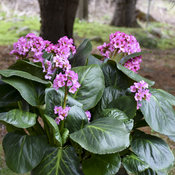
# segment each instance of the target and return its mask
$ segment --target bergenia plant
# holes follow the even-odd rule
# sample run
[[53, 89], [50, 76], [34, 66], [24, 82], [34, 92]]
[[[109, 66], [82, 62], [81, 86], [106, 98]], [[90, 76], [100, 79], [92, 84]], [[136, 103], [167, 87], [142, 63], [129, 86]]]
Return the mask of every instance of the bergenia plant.
[[143, 175], [166, 175], [169, 170], [173, 166], [174, 158], [173, 154], [168, 145], [159, 137], [144, 132], [143, 127], [150, 126], [156, 132], [168, 136], [170, 139], [175, 140], [175, 112], [173, 108], [175, 105], [175, 97], [164, 90], [151, 88], [155, 83], [139, 75], [138, 72], [142, 58], [142, 54], [140, 46], [135, 37], [121, 32], [117, 32], [110, 35], [109, 42], [98, 47], [101, 55], [91, 54], [92, 46], [89, 40], [84, 40], [77, 50], [73, 44], [73, 40], [66, 37], [59, 39], [57, 44], [53, 44], [31, 33], [19, 39], [11, 53], [16, 56], [17, 61], [6, 70], [1, 70], [0, 91], [0, 121], [5, 125], [8, 132], [3, 141], [3, 147], [7, 166], [13, 171], [17, 173], [22, 173], [31, 172], [32, 175], [115, 175], [121, 167], [125, 169], [128, 174]]

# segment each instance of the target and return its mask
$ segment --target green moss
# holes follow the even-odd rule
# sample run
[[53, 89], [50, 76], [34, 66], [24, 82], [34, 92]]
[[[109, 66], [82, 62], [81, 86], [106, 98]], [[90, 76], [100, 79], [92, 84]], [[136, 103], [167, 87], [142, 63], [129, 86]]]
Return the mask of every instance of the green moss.
[[25, 16], [23, 17], [14, 17], [11, 19], [0, 20], [0, 45], [5, 45], [12, 44], [17, 41], [19, 37], [23, 36], [30, 32], [34, 32], [39, 31], [39, 26], [40, 26], [39, 22], [39, 18], [35, 17], [31, 17], [31, 18]]
[[[75, 39], [79, 38], [82, 40], [85, 38], [89, 38], [100, 37], [103, 41], [93, 42], [94, 47], [108, 41], [110, 33], [117, 31], [125, 32], [125, 33], [134, 35], [140, 43], [142, 47], [151, 48], [156, 48], [165, 49], [174, 48], [175, 46], [175, 39], [173, 39], [175, 35], [175, 31], [172, 28], [172, 27], [166, 24], [162, 23], [154, 22], [155, 23], [150, 23], [147, 29], [147, 30], [143, 28], [130, 28], [118, 27], [110, 26], [105, 24], [101, 24], [96, 22], [92, 23], [90, 23], [76, 19], [74, 25], [74, 31]], [[4, 13], [2, 14], [0, 13], [1, 16], [4, 16], [4, 20], [0, 20], [0, 45], [7, 45], [12, 44], [17, 41], [18, 38], [25, 35], [30, 32], [39, 32], [40, 25], [39, 18], [40, 17], [30, 17], [26, 16], [20, 17], [14, 16], [11, 18], [6, 18]], [[160, 38], [154, 37], [150, 37], [149, 34], [154, 28], [160, 28], [163, 36], [167, 36], [165, 37]], [[77, 44], [81, 41], [76, 41]]]
[[[168, 25], [163, 23], [153, 22], [155, 23], [150, 23], [148, 29], [142, 28], [133, 28], [115, 27], [104, 24], [94, 23], [88, 23], [84, 21], [83, 22], [78, 20], [77, 19], [74, 25], [74, 30], [75, 36], [78, 36], [82, 38], [88, 38], [101, 37], [101, 39], [105, 42], [109, 40], [109, 37], [110, 33], [117, 31], [125, 32], [125, 33], [134, 35], [137, 39], [142, 47], [150, 48], [151, 49], [155, 48], [164, 49], [175, 48], [175, 39], [171, 36], [175, 36], [175, 31]], [[149, 33], [150, 33], [153, 28], [161, 28], [162, 30], [162, 35], [166, 35], [168, 37], [165, 37], [159, 38], [155, 36], [151, 37]], [[100, 42], [94, 42], [93, 43], [95, 46], [103, 43]]]

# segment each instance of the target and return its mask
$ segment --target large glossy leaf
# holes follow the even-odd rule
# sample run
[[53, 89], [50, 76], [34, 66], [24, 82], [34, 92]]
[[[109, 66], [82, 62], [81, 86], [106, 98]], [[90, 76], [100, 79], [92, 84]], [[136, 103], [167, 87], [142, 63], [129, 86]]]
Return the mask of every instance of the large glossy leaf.
[[118, 62], [117, 67], [119, 70], [120, 70], [126, 75], [133, 80], [138, 82], [142, 80], [143, 80], [148, 83], [149, 86], [153, 86], [155, 83], [156, 82], [147, 79], [132, 71], [126, 68], [120, 64]]
[[105, 79], [105, 85], [106, 87], [111, 86], [112, 86], [118, 89], [126, 89], [130, 87], [133, 83], [133, 81], [120, 71], [117, 69], [116, 68], [116, 63], [112, 61], [107, 61], [106, 63], [102, 64], [102, 69]]
[[41, 78], [39, 79], [44, 79], [44, 75], [42, 66], [41, 65], [37, 65], [40, 63], [36, 63], [30, 62], [26, 60], [22, 60], [18, 59], [15, 64], [11, 65], [9, 68], [9, 69], [18, 70], [30, 73], [32, 75]]
[[126, 113], [126, 114], [129, 118], [133, 118], [136, 114], [136, 103], [135, 99], [131, 96], [122, 96], [112, 101], [109, 105], [110, 108], [117, 108]]
[[31, 74], [30, 73], [18, 70], [7, 69], [5, 70], [0, 70], [0, 75], [2, 75], [2, 76], [7, 78], [15, 76], [29, 80], [30, 80], [43, 84], [49, 84], [49, 82], [41, 79], [35, 76], [34, 76]]
[[12, 104], [22, 99], [20, 95], [17, 90], [12, 87], [9, 85], [0, 80], [0, 107], [4, 107]]
[[145, 171], [137, 173], [137, 175], [168, 175], [167, 170], [166, 172], [164, 171], [155, 171], [150, 168], [148, 169], [145, 170]]
[[36, 114], [28, 112], [24, 112], [24, 111], [17, 109], [13, 109], [15, 110], [12, 110], [8, 112], [0, 113], [0, 121], [1, 121], [14, 126], [18, 128], [28, 128], [34, 125], [35, 125], [37, 116]]
[[130, 131], [127, 124], [122, 121], [116, 119], [111, 117], [105, 117], [107, 118], [102, 118], [88, 124], [82, 129], [71, 134], [70, 133], [70, 138], [77, 143], [82, 147], [90, 152], [97, 154], [102, 154], [115, 153], [123, 150], [128, 147], [130, 143], [129, 139]]
[[103, 62], [94, 56], [90, 54], [88, 57], [88, 65], [95, 64], [101, 65]]
[[86, 65], [86, 63], [90, 54], [92, 50], [92, 46], [91, 42], [87, 39], [85, 39], [80, 45], [77, 50], [76, 54], [70, 59], [70, 64], [71, 62], [72, 67], [82, 66]]
[[[94, 113], [95, 111], [95, 115], [99, 115], [104, 109], [110, 108], [109, 103], [110, 105], [113, 101], [121, 96], [125, 95], [126, 92], [125, 91], [121, 91], [113, 87], [110, 86], [106, 88], [105, 87], [104, 92], [101, 99], [98, 103], [94, 110], [95, 110]], [[115, 108], [117, 108], [116, 106]]]
[[71, 133], [81, 129], [85, 126], [84, 125], [88, 123], [88, 119], [83, 109], [77, 106], [73, 106], [73, 108], [72, 106], [67, 117], [65, 121], [65, 127], [68, 128], [69, 132]]
[[104, 89], [104, 77], [100, 67], [97, 65], [88, 65], [90, 66], [85, 66], [79, 67], [72, 69], [77, 73], [78, 73], [79, 82], [81, 85], [79, 89], [77, 90], [73, 96], [73, 97], [81, 103], [83, 104], [84, 111], [90, 109], [96, 105], [100, 99], [103, 93]]
[[33, 136], [23, 135], [12, 133], [8, 133], [5, 137], [3, 141], [3, 147], [5, 154], [6, 163], [11, 170], [18, 173], [24, 173], [30, 171], [38, 165], [42, 159], [45, 153], [46, 146], [47, 146], [45, 138], [41, 136]]
[[174, 96], [171, 94], [161, 89], [151, 89], [151, 92], [154, 92], [154, 94], [157, 94], [168, 101], [171, 105], [175, 106], [175, 96]]
[[168, 100], [166, 100], [166, 97], [162, 95], [162, 93], [158, 90], [154, 89], [150, 89], [151, 96], [150, 101], [147, 101], [143, 100], [142, 103], [141, 110], [144, 116], [146, 121], [152, 129], [163, 134], [168, 135], [175, 135], [175, 112], [173, 108], [170, 104]]
[[103, 95], [97, 106], [96, 108], [95, 106], [95, 115], [99, 115], [104, 109], [112, 108], [116, 108], [125, 112], [128, 117], [133, 118], [135, 116], [136, 110], [136, 103], [133, 97], [131, 96], [127, 96], [126, 93], [126, 89], [124, 92], [124, 90], [122, 91], [110, 86], [106, 88], [105, 89]]
[[49, 135], [52, 140], [53, 138], [53, 144], [59, 146], [59, 147], [62, 146], [62, 140], [58, 126], [54, 119], [46, 115], [44, 115], [44, 119], [45, 125], [49, 126], [47, 128], [49, 131]]
[[80, 164], [77, 156], [74, 149], [71, 147], [66, 147], [65, 149], [61, 148], [56, 148], [52, 147], [46, 152], [45, 156], [37, 168], [36, 168], [32, 171], [32, 175], [81, 175], [80, 166]]
[[119, 169], [121, 164], [121, 160], [119, 154], [117, 153], [113, 154], [105, 155], [92, 155], [92, 157], [91, 158], [84, 161], [83, 164], [83, 171], [85, 175], [113, 175], [117, 173]]
[[136, 156], [137, 155], [132, 154], [131, 155], [127, 155], [127, 156], [123, 158], [122, 163], [124, 167], [127, 171], [129, 173], [137, 173], [145, 170], [149, 168], [149, 165], [147, 164]]
[[27, 80], [19, 77], [14, 76], [12, 77], [6, 78], [4, 77], [2, 78], [3, 82], [4, 82], [10, 85], [16, 89], [18, 90], [18, 91], [21, 95], [30, 105], [35, 106], [42, 105], [44, 102], [44, 94], [45, 86], [32, 81]]
[[108, 109], [105, 109], [100, 113], [96, 116], [93, 116], [93, 118], [98, 119], [96, 118], [109, 117], [116, 118], [116, 119], [125, 121], [129, 120], [128, 116], [122, 111], [118, 109], [112, 108]]
[[[53, 118], [55, 118], [54, 109], [55, 106], [61, 106], [63, 105], [64, 97], [64, 92], [61, 90], [60, 89], [56, 91], [54, 88], [48, 88], [45, 93], [46, 93], [45, 97], [46, 107], [46, 114]], [[84, 106], [81, 103], [70, 96], [68, 95], [67, 101], [67, 105], [70, 106], [70, 107], [75, 105], [80, 107]]]
[[137, 52], [126, 56], [122, 58], [119, 62], [119, 63], [123, 65], [125, 63], [130, 59], [136, 57], [143, 55], [143, 54], [148, 52], [145, 51], [141, 51], [143, 52]]
[[144, 170], [146, 171], [140, 172], [136, 175], [159, 175], [155, 172], [157, 171], [155, 171], [150, 168], [148, 169]]
[[155, 170], [159, 170], [167, 168], [173, 163], [174, 159], [173, 153], [171, 151], [167, 144], [161, 139], [155, 136], [153, 136], [145, 134], [139, 132], [139, 134], [136, 134], [132, 140], [131, 144], [131, 148], [134, 153], [142, 160], [146, 162], [151, 168]]

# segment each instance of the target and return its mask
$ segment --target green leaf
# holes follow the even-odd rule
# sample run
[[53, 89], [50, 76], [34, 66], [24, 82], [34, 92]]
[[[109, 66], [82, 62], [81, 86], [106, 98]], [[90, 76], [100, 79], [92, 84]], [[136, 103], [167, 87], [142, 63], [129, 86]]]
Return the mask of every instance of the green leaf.
[[3, 141], [3, 147], [5, 154], [6, 163], [8, 167], [12, 170], [17, 173], [25, 173], [32, 170], [34, 168], [40, 163], [45, 153], [45, 149], [47, 145], [46, 141], [43, 137], [39, 136], [33, 136], [23, 135], [12, 133], [8, 133], [5, 137]]
[[18, 59], [15, 64], [12, 65], [8, 68], [10, 69], [22, 71], [26, 72], [41, 79], [44, 79], [44, 75], [42, 66], [38, 65], [40, 63], [35, 63], [24, 60], [22, 60]]
[[117, 173], [119, 169], [121, 164], [121, 160], [119, 154], [117, 153], [113, 154], [105, 155], [92, 155], [92, 157], [91, 158], [84, 161], [83, 164], [83, 171], [85, 175], [113, 175]]
[[65, 144], [69, 136], [69, 130], [67, 128], [63, 128], [63, 130], [62, 134], [63, 132], [62, 136], [62, 140], [63, 146]]
[[168, 101], [171, 105], [175, 106], [175, 96], [174, 96], [171, 94], [161, 89], [153, 89], [151, 90], [155, 93], [158, 93], [159, 95], [160, 96]]
[[126, 53], [120, 52], [122, 53], [118, 53], [110, 58], [110, 60], [111, 60], [117, 63], [125, 56], [126, 56]]
[[95, 115], [99, 116], [99, 115], [104, 109], [113, 108], [118, 109], [124, 112], [125, 112], [128, 117], [133, 118], [135, 116], [136, 112], [136, 102], [132, 96], [127, 96], [126, 94], [126, 90], [122, 90], [122, 91], [110, 86], [106, 88], [105, 89], [103, 95], [97, 106], [94, 110], [95, 110]]
[[98, 102], [102, 96], [104, 89], [104, 77], [100, 67], [97, 65], [89, 65], [91, 66], [86, 66], [78, 67], [73, 69], [78, 75], [79, 82], [81, 85], [79, 89], [77, 90], [73, 96], [73, 97], [81, 103], [83, 104], [83, 106], [84, 110], [88, 110], [95, 106]]
[[111, 108], [109, 109], [105, 109], [102, 111], [101, 112], [99, 115], [100, 116], [95, 116], [95, 119], [105, 117], [110, 117], [115, 118], [119, 120], [125, 121], [129, 120], [128, 116], [122, 111], [118, 109]]
[[157, 175], [156, 171], [155, 171], [150, 168], [148, 169], [144, 170], [146, 171], [140, 172], [136, 175]]
[[43, 84], [49, 84], [49, 82], [41, 79], [37, 77], [32, 75], [29, 73], [23, 71], [17, 70], [8, 69], [6, 70], [0, 70], [0, 75], [2, 75], [2, 76], [7, 78], [11, 77], [15, 77], [13, 76], [23, 78], [29, 80], [30, 80]]
[[2, 80], [2, 81], [12, 86], [16, 89], [18, 90], [18, 91], [21, 95], [30, 105], [35, 106], [42, 105], [44, 102], [44, 94], [45, 86], [34, 82], [32, 81], [27, 80], [19, 77], [14, 76], [12, 77], [7, 78], [3, 77]]
[[111, 86], [115, 87], [115, 88], [123, 90], [129, 88], [133, 83], [133, 81], [120, 71], [117, 69], [116, 68], [116, 63], [112, 61], [108, 60], [110, 61], [108, 61], [105, 63], [101, 65], [105, 80], [105, 85], [106, 87]]
[[137, 133], [139, 134], [135, 134], [134, 138], [132, 139], [131, 146], [132, 151], [142, 160], [146, 162], [150, 167], [151, 168], [155, 170], [159, 170], [167, 168], [173, 163], [174, 159], [173, 153], [171, 151], [167, 144], [161, 139], [155, 136], [148, 135], [141, 132]]
[[136, 156], [137, 155], [132, 154], [130, 155], [128, 155], [123, 158], [122, 163], [124, 167], [127, 171], [129, 173], [137, 173], [145, 170], [149, 168], [149, 165], [147, 164]]
[[136, 103], [135, 99], [131, 96], [122, 96], [118, 98], [111, 102], [109, 105], [110, 108], [117, 108], [126, 113], [126, 115], [130, 118], [134, 118], [134, 117], [136, 114]]
[[85, 126], [84, 125], [88, 123], [88, 119], [83, 109], [77, 106], [73, 106], [73, 108], [72, 106], [67, 117], [65, 121], [65, 127], [68, 128], [68, 129], [70, 132], [71, 133], [81, 129]]
[[46, 153], [43, 159], [37, 168], [36, 168], [32, 171], [32, 175], [81, 175], [80, 166], [80, 164], [77, 156], [73, 147], [67, 147], [64, 149], [60, 148], [56, 148], [52, 147]]
[[44, 60], [52, 60], [54, 55], [53, 53], [49, 53], [45, 51], [44, 50], [42, 57], [46, 59]]
[[15, 110], [12, 110], [8, 112], [0, 113], [0, 121], [2, 121], [6, 123], [10, 124], [18, 128], [28, 128], [34, 126], [36, 122], [37, 115], [33, 113], [28, 112], [24, 112], [24, 111], [17, 109], [13, 109]]
[[145, 53], [147, 53], [147, 51], [143, 51], [141, 52], [137, 52], [126, 56], [122, 58], [119, 62], [119, 63], [123, 65], [125, 63], [130, 59], [136, 57], [143, 55]]
[[140, 172], [136, 175], [168, 175], [168, 173], [163, 171], [155, 171], [150, 168], [142, 172]]
[[167, 135], [175, 135], [175, 112], [167, 99], [166, 101], [166, 97], [162, 96], [162, 93], [158, 90], [154, 89], [150, 89], [151, 96], [150, 101], [142, 100], [141, 104], [142, 104], [141, 108], [140, 108], [143, 114], [146, 121], [152, 129], [160, 133]]
[[[63, 105], [64, 97], [64, 92], [61, 90], [60, 89], [56, 91], [54, 88], [48, 88], [45, 93], [46, 93], [45, 97], [46, 107], [46, 114], [53, 118], [55, 118], [54, 109], [55, 106], [61, 106]], [[72, 106], [76, 105], [77, 106], [82, 107], [83, 105], [81, 103], [70, 96], [68, 94], [67, 102], [66, 104], [71, 107]]]
[[0, 80], [0, 92], [1, 90], [0, 97], [0, 107], [4, 107], [12, 104], [17, 102], [18, 101], [22, 99], [20, 95], [17, 90], [12, 87], [9, 85]]
[[101, 65], [102, 63], [102, 61], [101, 61], [94, 56], [93, 55], [89, 55], [88, 58], [88, 65], [94, 64]]
[[[113, 107], [109, 106], [110, 103], [111, 105], [113, 101], [121, 96], [125, 95], [126, 91], [122, 90], [124, 91], [121, 91], [113, 87], [110, 86], [106, 88], [105, 87], [104, 92], [101, 99], [98, 103], [96, 107], [93, 109], [95, 114], [95, 115], [99, 116], [104, 109], [107, 109], [111, 107], [111, 108]], [[115, 108], [117, 108], [116, 106]]]
[[107, 118], [101, 118], [92, 122], [88, 124], [82, 129], [71, 134], [70, 133], [70, 138], [77, 143], [83, 148], [90, 152], [97, 154], [106, 154], [115, 153], [123, 150], [128, 147], [130, 143], [129, 139], [129, 135], [130, 131], [128, 128], [127, 124], [122, 121], [109, 117], [105, 117]]
[[156, 82], [147, 79], [132, 71], [126, 68], [120, 64], [117, 64], [117, 68], [120, 70], [126, 75], [133, 80], [138, 82], [142, 80], [143, 80], [148, 83], [149, 86], [153, 86], [155, 83]]
[[80, 45], [77, 50], [75, 55], [73, 56], [74, 57], [70, 59], [70, 64], [71, 62], [72, 67], [83, 66], [85, 65], [90, 54], [92, 50], [92, 46], [91, 42], [87, 39], [85, 39]]
[[62, 146], [62, 140], [58, 126], [53, 118], [50, 117], [46, 115], [44, 115], [44, 117], [45, 125], [46, 123], [49, 127], [48, 126], [50, 137], [54, 140], [54, 144], [58, 146]]

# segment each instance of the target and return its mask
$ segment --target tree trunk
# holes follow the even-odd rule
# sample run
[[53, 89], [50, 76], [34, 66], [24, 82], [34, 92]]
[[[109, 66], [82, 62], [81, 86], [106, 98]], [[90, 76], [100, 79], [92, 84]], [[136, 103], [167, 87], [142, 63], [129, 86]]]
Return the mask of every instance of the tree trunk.
[[73, 34], [73, 26], [75, 18], [76, 12], [78, 5], [78, 1], [80, 0], [38, 0], [40, 8], [41, 23], [40, 34], [43, 38], [44, 39], [51, 41], [53, 43], [57, 43], [57, 40], [61, 37], [66, 35], [67, 36], [70, 38], [72, 38]]
[[111, 24], [112, 25], [117, 26], [132, 27], [137, 26], [136, 17], [136, 4], [137, 0], [115, 0], [116, 2], [116, 6], [113, 18]]
[[77, 13], [77, 17], [81, 20], [88, 20], [88, 0], [79, 0], [78, 10]]

